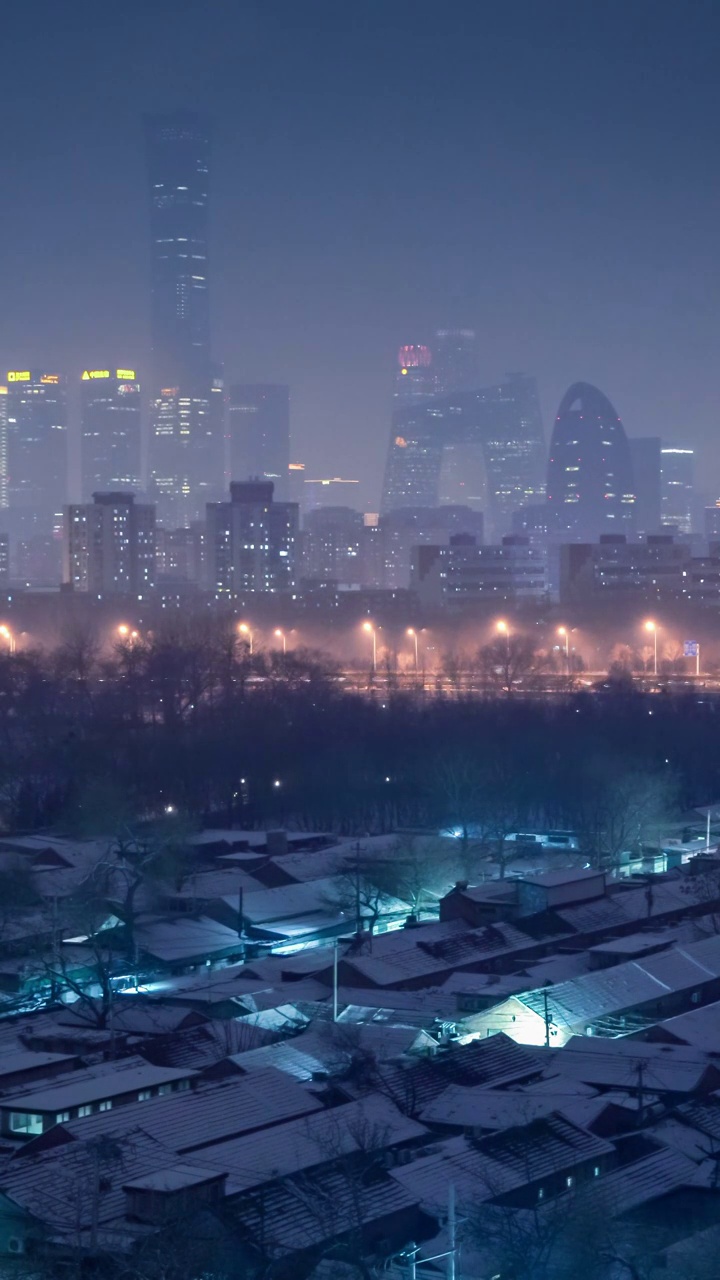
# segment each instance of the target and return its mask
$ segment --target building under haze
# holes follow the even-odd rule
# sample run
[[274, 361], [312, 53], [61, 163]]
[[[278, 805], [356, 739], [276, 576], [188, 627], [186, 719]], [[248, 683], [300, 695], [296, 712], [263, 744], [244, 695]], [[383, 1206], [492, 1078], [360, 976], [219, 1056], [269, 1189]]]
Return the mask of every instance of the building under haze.
[[383, 490], [383, 512], [403, 507], [437, 506], [444, 449], [467, 443], [481, 447], [485, 467], [488, 517], [495, 531], [508, 529], [513, 511], [525, 504], [538, 501], [544, 494], [545, 449], [540, 409], [535, 380], [520, 374], [510, 375], [505, 383], [487, 388], [419, 398], [408, 404], [395, 403]]
[[448, 393], [461, 390], [472, 390], [479, 385], [480, 379], [477, 339], [475, 331], [468, 329], [437, 329], [432, 344], [434, 373], [437, 393]]
[[661, 508], [661, 441], [659, 437], [641, 437], [628, 439], [631, 457], [636, 503], [636, 527], [638, 534], [647, 534], [659, 531], [662, 523]]
[[179, 112], [145, 117], [145, 129], [151, 217], [151, 343], [152, 347], [149, 462], [151, 483], [161, 522], [175, 526], [186, 525], [201, 514], [206, 502], [219, 492], [223, 468], [223, 390], [221, 374], [211, 361], [208, 280], [208, 221], [210, 134], [207, 122], [194, 112]]
[[231, 480], [259, 479], [273, 481], [277, 500], [287, 500], [290, 460], [290, 420], [289, 387], [281, 384], [239, 384], [230, 386], [228, 404], [229, 463]]
[[7, 374], [7, 454], [8, 504], [11, 510], [33, 513], [39, 525], [52, 529], [56, 512], [60, 512], [66, 499], [67, 479], [67, 399], [65, 378], [58, 373], [41, 370], [13, 370]]
[[141, 421], [140, 388], [135, 369], [114, 367], [100, 369], [85, 369], [81, 376], [81, 461], [82, 495], [85, 500], [98, 491], [139, 489], [141, 481]]
[[8, 459], [7, 455], [8, 441], [8, 389], [6, 385], [0, 385], [0, 510], [8, 508]]
[[232, 596], [250, 592], [280, 593], [294, 591], [297, 579], [299, 542], [299, 509], [296, 503], [274, 502], [274, 486], [272, 481], [233, 481], [230, 485], [230, 501], [209, 503], [207, 507], [205, 556], [208, 588], [218, 596]]
[[423, 606], [433, 609], [454, 611], [467, 608], [475, 604], [502, 604], [544, 599], [548, 590], [546, 559], [542, 552], [532, 547], [528, 538], [516, 535], [505, 536], [497, 545], [481, 546], [470, 533], [451, 536], [448, 545], [422, 545], [414, 548], [411, 563], [410, 586]]
[[683, 533], [691, 533], [694, 501], [694, 453], [690, 448], [662, 447], [661, 457], [662, 524], [673, 526]]
[[561, 401], [553, 430], [548, 464], [547, 497], [556, 533], [562, 541], [592, 543], [605, 533], [631, 533], [635, 526], [635, 491], [630, 449], [622, 422], [606, 396], [591, 384], [577, 383], [571, 386]]
[[136, 503], [133, 493], [123, 492], [94, 493], [92, 503], [71, 504], [66, 511], [64, 537], [64, 579], [74, 590], [99, 595], [133, 595], [141, 598], [154, 587], [155, 579], [155, 508], [152, 504]]

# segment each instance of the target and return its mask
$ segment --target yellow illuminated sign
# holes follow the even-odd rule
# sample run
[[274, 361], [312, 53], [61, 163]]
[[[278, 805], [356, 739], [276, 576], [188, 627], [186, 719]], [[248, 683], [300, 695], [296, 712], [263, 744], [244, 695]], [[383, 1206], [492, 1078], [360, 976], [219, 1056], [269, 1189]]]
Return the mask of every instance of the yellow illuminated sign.
[[30, 371], [9, 371], [7, 376], [8, 382], [27, 382], [31, 380], [31, 375]]
[[7, 395], [7, 387], [5, 386], [0, 385], [0, 395]]
[[109, 370], [90, 370], [92, 371], [85, 370], [82, 375], [82, 381], [101, 379], [107, 379], [111, 376]]
[[59, 382], [59, 375], [55, 374], [47, 374], [41, 376], [40, 381], [43, 384], [57, 385]]
[[136, 376], [135, 371], [126, 369], [116, 369], [116, 378], [120, 380], [135, 380]]

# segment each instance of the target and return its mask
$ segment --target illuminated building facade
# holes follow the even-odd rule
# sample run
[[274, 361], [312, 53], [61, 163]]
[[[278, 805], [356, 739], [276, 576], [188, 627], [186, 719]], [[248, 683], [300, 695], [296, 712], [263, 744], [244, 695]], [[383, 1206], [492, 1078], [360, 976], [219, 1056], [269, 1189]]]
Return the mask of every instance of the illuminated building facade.
[[136, 489], [140, 487], [141, 429], [140, 386], [134, 369], [115, 366], [104, 369], [85, 369], [81, 376], [81, 453], [82, 495], [86, 499], [96, 491], [115, 489]]
[[413, 403], [395, 406], [383, 490], [383, 508], [385, 512], [401, 507], [437, 507], [444, 450], [453, 445], [478, 445], [482, 452], [486, 475], [487, 513], [496, 532], [509, 526], [512, 511], [544, 496], [544, 466], [545, 450], [541, 415], [534, 378], [512, 374], [504, 384], [474, 391], [462, 390], [415, 399]]
[[67, 402], [65, 378], [58, 373], [39, 370], [11, 370], [7, 375], [6, 413], [7, 417], [7, 498], [11, 511], [25, 513], [37, 531], [47, 532], [53, 529], [56, 515], [66, 501], [67, 481]]
[[668, 446], [661, 449], [661, 500], [662, 524], [675, 526], [681, 533], [690, 533], [692, 529], [692, 520], [694, 501], [694, 450]]
[[228, 425], [231, 480], [255, 479], [272, 481], [278, 499], [284, 501], [288, 496], [288, 475], [290, 464], [290, 420], [289, 387], [281, 384], [242, 384], [230, 386], [228, 402]]
[[211, 363], [208, 282], [208, 212], [210, 145], [210, 130], [202, 117], [188, 111], [145, 117], [146, 145], [151, 203], [151, 314], [152, 380], [150, 410], [150, 478], [161, 521], [172, 526], [187, 525], [201, 514], [206, 502], [219, 492], [222, 476], [224, 394], [220, 373]]
[[8, 492], [8, 389], [6, 385], [0, 385], [0, 509], [7, 508], [9, 503]]
[[92, 503], [74, 504], [66, 508], [64, 538], [64, 579], [74, 590], [99, 595], [134, 595], [140, 598], [155, 585], [155, 508], [152, 504], [136, 503], [132, 493], [124, 492], [94, 493]]
[[632, 534], [635, 526], [635, 489], [630, 448], [623, 425], [614, 408], [605, 395], [591, 384], [577, 383], [569, 388], [560, 404], [554, 427], [548, 464], [547, 495], [555, 532], [563, 541], [593, 543], [603, 534]]
[[208, 588], [219, 596], [241, 595], [246, 592], [292, 592], [296, 586], [299, 543], [299, 509], [296, 503], [275, 502], [273, 481], [230, 482], [230, 502], [209, 503], [207, 507], [206, 528], [206, 567]]

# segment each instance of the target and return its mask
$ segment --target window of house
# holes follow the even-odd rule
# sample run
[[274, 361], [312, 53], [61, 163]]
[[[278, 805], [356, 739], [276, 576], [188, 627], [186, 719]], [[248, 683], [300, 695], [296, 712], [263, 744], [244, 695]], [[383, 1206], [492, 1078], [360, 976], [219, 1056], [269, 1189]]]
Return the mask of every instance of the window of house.
[[55, 1122], [59, 1124], [70, 1120], [70, 1110], [66, 1110], [56, 1113]]
[[566, 1175], [566, 1188], [572, 1188], [575, 1180], [573, 1175]]
[[544, 1199], [544, 1189], [545, 1188], [542, 1187], [538, 1188], [538, 1201], [540, 1201]]
[[92, 1106], [89, 1104], [84, 1104], [78, 1107], [78, 1117], [85, 1117], [92, 1114]]
[[152, 1089], [143, 1089], [138, 1092], [138, 1101], [142, 1101], [150, 1099], [152, 1096]]
[[41, 1134], [43, 1131], [43, 1116], [38, 1114], [18, 1112], [11, 1112], [10, 1117], [10, 1130], [14, 1133], [33, 1135]]
[[170, 1083], [166, 1083], [159, 1086], [157, 1092], [158, 1096], [163, 1096], [168, 1094], [172, 1092], [172, 1086]]
[[98, 1108], [99, 1112], [109, 1111], [113, 1106], [112, 1100], [108, 1099], [100, 1102]]

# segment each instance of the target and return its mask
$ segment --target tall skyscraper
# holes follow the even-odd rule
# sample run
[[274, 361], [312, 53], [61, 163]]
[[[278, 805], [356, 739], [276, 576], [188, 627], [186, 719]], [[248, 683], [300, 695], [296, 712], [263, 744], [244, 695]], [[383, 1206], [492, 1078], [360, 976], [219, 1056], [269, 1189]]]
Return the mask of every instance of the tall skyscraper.
[[508, 529], [513, 510], [544, 497], [544, 470], [545, 449], [541, 415], [534, 378], [509, 374], [506, 383], [483, 389], [427, 397], [396, 407], [393, 417], [383, 493], [383, 511], [402, 507], [437, 507], [443, 451], [449, 446], [471, 444], [481, 446], [487, 480], [488, 513], [495, 535]]
[[472, 390], [479, 385], [479, 365], [476, 332], [469, 329], [437, 329], [432, 345], [434, 359], [433, 363], [438, 393], [445, 393], [463, 390]]
[[85, 500], [96, 491], [118, 489], [133, 490], [140, 487], [141, 414], [140, 407], [140, 386], [134, 369], [114, 367], [102, 369], [85, 368], [81, 376], [81, 415], [82, 447], [81, 451], [82, 495]]
[[150, 465], [151, 486], [157, 499], [159, 519], [168, 524], [186, 525], [199, 515], [206, 502], [218, 492], [222, 473], [222, 418], [213, 402], [213, 378], [218, 375], [211, 362], [208, 284], [208, 210], [210, 139], [209, 127], [201, 116], [187, 112], [148, 116], [145, 120], [146, 144], [151, 203], [151, 327], [152, 359]]
[[636, 499], [636, 527], [638, 534], [646, 535], [659, 532], [661, 525], [661, 441], [659, 437], [630, 438], [628, 442], [630, 450]]
[[661, 455], [662, 524], [676, 526], [680, 532], [688, 533], [692, 532], [692, 520], [694, 500], [694, 452], [690, 448], [662, 447]]
[[206, 560], [209, 589], [219, 596], [240, 595], [246, 592], [290, 592], [296, 584], [298, 562], [299, 510], [296, 503], [274, 502], [273, 481], [232, 481], [230, 487], [230, 501], [207, 504], [206, 530]]
[[635, 492], [630, 449], [623, 425], [614, 408], [605, 395], [591, 384], [577, 383], [569, 388], [560, 404], [553, 431], [548, 464], [547, 501], [551, 508], [556, 534], [568, 542], [594, 542], [604, 533], [633, 533], [635, 518]]
[[53, 528], [56, 513], [60, 512], [66, 500], [67, 482], [67, 404], [65, 378], [58, 373], [35, 370], [12, 370], [7, 375], [7, 455], [8, 501], [11, 511], [25, 514], [36, 530], [45, 532]]
[[409, 404], [424, 400], [437, 393], [437, 382], [433, 365], [433, 358], [431, 350], [428, 346], [420, 344], [407, 344], [400, 347], [398, 352], [395, 379], [394, 398], [396, 406]]
[[8, 389], [6, 385], [0, 385], [0, 509], [8, 508], [8, 459], [7, 455], [8, 441]]
[[273, 481], [278, 499], [283, 501], [287, 498], [290, 461], [290, 427], [289, 386], [277, 384], [239, 384], [230, 387], [228, 406], [228, 427], [230, 451], [230, 480], [260, 479]]
[[153, 504], [136, 504], [133, 493], [121, 492], [94, 493], [92, 503], [74, 504], [66, 509], [64, 539], [64, 579], [74, 590], [102, 595], [142, 595], [155, 584], [155, 509]]

